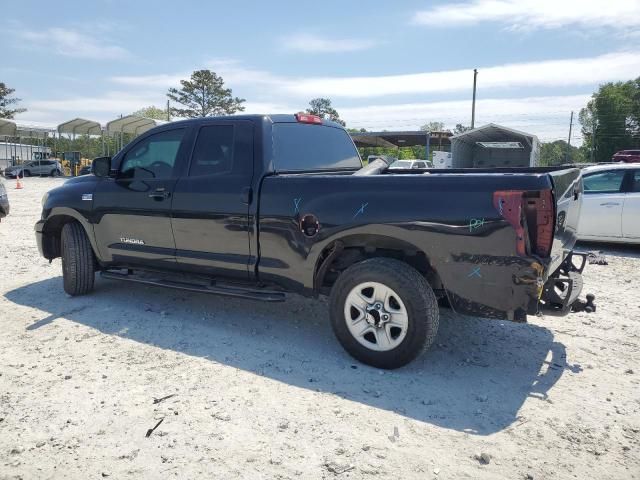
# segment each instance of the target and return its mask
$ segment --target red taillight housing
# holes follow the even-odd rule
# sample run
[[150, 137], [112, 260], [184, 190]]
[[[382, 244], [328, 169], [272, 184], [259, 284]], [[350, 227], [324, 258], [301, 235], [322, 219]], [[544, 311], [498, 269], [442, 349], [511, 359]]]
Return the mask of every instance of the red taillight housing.
[[493, 197], [493, 205], [500, 214], [516, 230], [516, 250], [519, 255], [525, 255], [530, 252], [542, 257], [550, 256], [553, 239], [555, 211], [555, 207], [551, 190], [546, 189], [537, 191], [495, 191]]
[[323, 122], [322, 118], [316, 115], [308, 114], [306, 113], [300, 112], [296, 114], [295, 115], [296, 120], [300, 123], [315, 124], [322, 124]]
[[522, 204], [524, 191], [495, 191], [493, 198], [493, 204], [500, 214], [516, 231], [516, 250], [519, 255], [526, 255], [525, 231]]

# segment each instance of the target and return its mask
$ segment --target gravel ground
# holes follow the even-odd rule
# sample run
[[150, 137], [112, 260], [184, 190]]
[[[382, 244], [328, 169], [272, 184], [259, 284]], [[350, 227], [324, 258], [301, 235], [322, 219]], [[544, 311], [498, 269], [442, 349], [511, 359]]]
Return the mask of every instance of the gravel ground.
[[[59, 259], [50, 264], [38, 255], [33, 232], [43, 193], [64, 180], [28, 178], [22, 191], [8, 183], [12, 212], [0, 225], [0, 478], [322, 478], [483, 479], [640, 478], [640, 325], [640, 249], [597, 245], [610, 261], [608, 266], [588, 265], [585, 276], [586, 290], [597, 295], [598, 312], [561, 318], [539, 317], [524, 325], [459, 316], [443, 309], [440, 332], [432, 349], [408, 367], [389, 373], [357, 364], [341, 348], [331, 333], [326, 303], [294, 297], [284, 304], [264, 304], [97, 279], [93, 295], [71, 299], [63, 293]], [[162, 420], [150, 436], [146, 433]]]

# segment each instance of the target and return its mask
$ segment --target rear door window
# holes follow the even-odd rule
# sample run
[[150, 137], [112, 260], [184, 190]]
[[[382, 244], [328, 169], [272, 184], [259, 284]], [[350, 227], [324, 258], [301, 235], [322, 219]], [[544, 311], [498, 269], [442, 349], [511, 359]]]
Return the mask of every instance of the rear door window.
[[359, 154], [351, 138], [346, 131], [335, 127], [297, 123], [275, 123], [273, 127], [273, 152], [274, 164], [276, 171], [305, 171], [339, 169], [360, 169], [362, 165]]
[[584, 192], [587, 194], [600, 193], [615, 193], [620, 192], [622, 184], [626, 171], [624, 170], [607, 170], [609, 171], [600, 172], [587, 175], [583, 178], [584, 188]]
[[200, 128], [197, 138], [192, 156], [189, 172], [189, 176], [217, 175], [232, 171], [233, 166], [234, 154], [234, 127], [231, 125], [211, 125]]

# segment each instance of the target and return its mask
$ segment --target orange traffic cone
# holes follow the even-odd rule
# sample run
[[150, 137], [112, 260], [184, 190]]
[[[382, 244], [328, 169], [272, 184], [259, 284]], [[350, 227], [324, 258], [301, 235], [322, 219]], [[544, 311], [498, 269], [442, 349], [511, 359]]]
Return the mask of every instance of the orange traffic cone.
[[15, 189], [23, 189], [23, 187], [20, 181], [20, 179], [19, 175], [16, 175], [16, 185]]

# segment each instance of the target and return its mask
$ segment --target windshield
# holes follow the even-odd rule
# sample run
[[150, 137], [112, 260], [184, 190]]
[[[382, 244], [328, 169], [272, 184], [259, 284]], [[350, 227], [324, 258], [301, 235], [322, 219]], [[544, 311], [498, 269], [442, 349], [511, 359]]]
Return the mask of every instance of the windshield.
[[411, 162], [409, 161], [405, 161], [399, 160], [401, 161], [397, 161], [392, 164], [391, 164], [390, 168], [410, 168], [411, 166]]
[[359, 154], [353, 142], [347, 132], [339, 128], [299, 123], [278, 123], [273, 125], [273, 150], [274, 166], [277, 171], [301, 171], [339, 169], [360, 169], [362, 165]]

